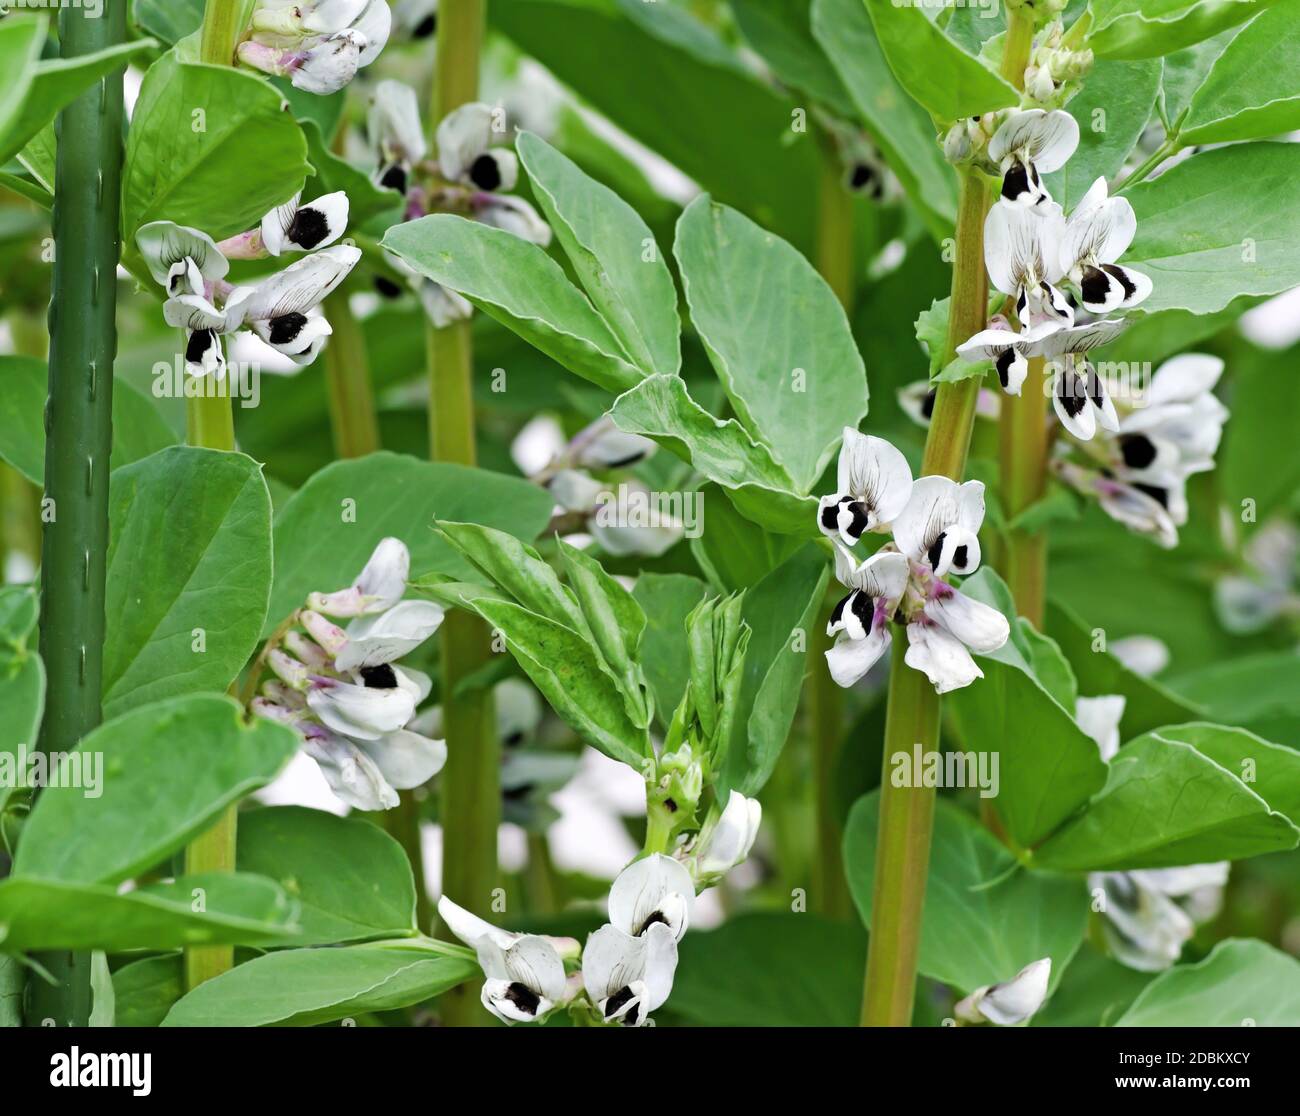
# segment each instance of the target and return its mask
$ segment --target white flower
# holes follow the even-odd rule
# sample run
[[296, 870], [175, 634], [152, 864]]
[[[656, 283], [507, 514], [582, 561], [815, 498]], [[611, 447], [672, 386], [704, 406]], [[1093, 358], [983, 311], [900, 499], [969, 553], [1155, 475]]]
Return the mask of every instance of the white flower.
[[622, 871], [612, 884], [609, 896], [609, 922], [625, 934], [636, 937], [661, 924], [667, 927], [675, 940], [680, 940], [688, 927], [694, 904], [695, 888], [690, 872], [679, 861], [661, 854], [653, 854], [634, 862]]
[[1132, 243], [1137, 227], [1136, 217], [1130, 202], [1122, 197], [1108, 197], [1106, 178], [1100, 176], [1080, 201], [1069, 218], [1061, 245], [1060, 269], [1077, 286], [1083, 307], [1091, 313], [1105, 314], [1117, 309], [1132, 307], [1143, 301], [1152, 291], [1152, 281], [1144, 274], [1119, 266], [1116, 262]]
[[[347, 805], [358, 810], [376, 811], [394, 808], [399, 804], [398, 790], [420, 786], [439, 772], [445, 763], [447, 751], [445, 741], [427, 737], [410, 730], [400, 729], [372, 740], [354, 739], [320, 725], [307, 722], [300, 726], [304, 736], [304, 748], [317, 764], [334, 794]], [[262, 715], [269, 715], [264, 703], [254, 709]]]
[[1012, 110], [989, 142], [988, 155], [1004, 174], [1001, 196], [1009, 203], [1033, 206], [1051, 199], [1041, 180], [1041, 173], [1049, 173], [1062, 167], [1074, 152], [1079, 142], [1078, 124], [1070, 114], [1061, 110]]
[[379, 156], [379, 167], [375, 180], [381, 185], [405, 195], [411, 166], [425, 157], [427, 147], [420, 116], [418, 99], [414, 89], [400, 82], [391, 79], [378, 82], [372, 94], [367, 121], [367, 137]]
[[1017, 318], [1023, 328], [1030, 328], [1045, 322], [1073, 325], [1074, 313], [1064, 293], [1055, 286], [1064, 275], [1060, 266], [1061, 246], [1066, 226], [1059, 206], [1049, 201], [1034, 207], [999, 202], [991, 208], [985, 222], [985, 259], [990, 280], [999, 291], [1014, 298]]
[[572, 438], [562, 455], [564, 460], [580, 469], [597, 468], [628, 468], [652, 456], [657, 448], [657, 443], [640, 435], [624, 432], [606, 415], [587, 426]]
[[1119, 421], [1115, 465], [1126, 480], [1157, 487], [1174, 487], [1191, 474], [1211, 470], [1229, 411], [1212, 393], [1225, 365], [1220, 358], [1190, 352], [1168, 360], [1157, 370], [1143, 399], [1143, 406], [1128, 411]]
[[1040, 1009], [1046, 997], [1050, 979], [1051, 957], [1045, 957], [1030, 964], [1008, 981], [978, 989], [955, 1006], [954, 1013], [963, 1022], [981, 1024], [987, 1022], [1002, 1026], [1009, 1026], [1025, 1022]]
[[912, 474], [904, 455], [889, 442], [845, 426], [837, 467], [837, 493], [822, 498], [819, 505], [818, 524], [823, 533], [833, 538], [837, 536], [848, 546], [853, 546], [865, 532], [887, 532], [890, 525], [906, 504], [912, 487]]
[[983, 675], [969, 652], [988, 654], [1002, 646], [1009, 636], [1009, 621], [997, 610], [965, 596], [942, 579], [950, 573], [966, 576], [977, 569], [981, 555], [977, 535], [984, 517], [984, 485], [974, 480], [960, 485], [945, 476], [921, 477], [914, 485], [909, 503], [895, 523], [895, 542], [912, 566], [912, 580], [905, 605], [909, 646], [904, 660], [910, 667], [924, 672], [940, 694], [966, 686]]
[[1008, 394], [1019, 395], [1028, 371], [1028, 358], [1044, 355], [1048, 338], [1060, 329], [1060, 324], [1054, 320], [1044, 321], [1021, 332], [1014, 332], [1004, 316], [998, 315], [990, 320], [988, 328], [976, 334], [957, 347], [956, 353], [971, 364], [986, 360], [992, 362], [1002, 387]]
[[423, 308], [435, 328], [443, 328], [457, 321], [465, 320], [471, 317], [473, 310], [472, 304], [458, 293], [431, 280], [426, 280], [419, 285], [419, 295]]
[[1221, 575], [1215, 582], [1215, 606], [1221, 623], [1234, 634], [1247, 634], [1262, 630], [1281, 616], [1300, 612], [1300, 603], [1293, 592], [1297, 556], [1300, 552], [1300, 532], [1286, 519], [1276, 519], [1256, 529], [1242, 550], [1244, 572]]
[[324, 95], [338, 91], [350, 82], [358, 70], [373, 61], [383, 49], [391, 28], [391, 14], [386, 0], [325, 0], [304, 4], [289, 0], [265, 0], [252, 16], [252, 38], [239, 44], [237, 54], [239, 61], [270, 74], [289, 77], [294, 87]]
[[1158, 971], [1174, 965], [1198, 923], [1212, 917], [1217, 911], [1230, 866], [1225, 862], [1166, 869], [1090, 874], [1088, 887], [1102, 893], [1103, 934], [1111, 954], [1122, 964], [1141, 971]]
[[583, 981], [588, 997], [607, 1022], [633, 1026], [645, 1026], [650, 1014], [664, 1003], [670, 995], [677, 962], [677, 941], [666, 925], [655, 923], [644, 934], [633, 936], [613, 925], [606, 925], [590, 935], [582, 956]]
[[1110, 652], [1125, 667], [1141, 677], [1153, 677], [1165, 669], [1171, 658], [1169, 649], [1165, 643], [1154, 636], [1139, 634], [1113, 641], [1110, 646]]
[[836, 577], [852, 591], [837, 603], [829, 618], [827, 634], [836, 636], [836, 643], [824, 653], [834, 682], [843, 687], [855, 685], [881, 657], [891, 644], [890, 622], [908, 584], [909, 566], [905, 556], [890, 549], [883, 549], [859, 564], [848, 550], [836, 543]]
[[555, 940], [543, 936], [508, 932], [482, 920], [443, 896], [438, 903], [438, 911], [448, 929], [474, 950], [486, 978], [481, 993], [482, 1004], [495, 1016], [508, 1024], [540, 1021], [566, 999], [566, 979], [563, 959]]
[[357, 671], [391, 662], [413, 650], [436, 632], [444, 617], [444, 608], [432, 602], [419, 600], [402, 601], [381, 613], [360, 616], [352, 620], [345, 630], [346, 642], [336, 655], [335, 662], [337, 669], [345, 671]]
[[433, 35], [436, 30], [438, 0], [397, 0], [393, 5], [393, 18], [396, 25], [415, 39], [424, 39]]
[[301, 192], [297, 193], [287, 202], [269, 212], [262, 220], [260, 230], [263, 245], [272, 256], [278, 256], [286, 250], [310, 251], [327, 245], [338, 239], [346, 229], [349, 207], [348, 197], [342, 190], [322, 196], [307, 204], [300, 204]]
[[385, 664], [386, 675], [376, 672], [374, 684], [367, 680], [357, 683], [322, 677], [316, 677], [307, 693], [307, 704], [325, 726], [354, 740], [376, 740], [403, 727], [413, 718], [417, 702], [412, 688], [398, 683], [397, 668]]
[[478, 221], [510, 233], [522, 239], [544, 248], [550, 245], [552, 230], [531, 205], [523, 199], [512, 195], [484, 194], [472, 200], [473, 212]]
[[712, 827], [702, 834], [691, 861], [694, 878], [701, 887], [716, 881], [747, 858], [759, 831], [762, 813], [761, 804], [755, 799], [748, 798], [736, 790], [731, 789], [726, 806]]
[[625, 480], [612, 487], [577, 469], [562, 469], [549, 479], [546, 486], [560, 508], [586, 517], [586, 528], [604, 551], [614, 556], [635, 555], [659, 556], [679, 541], [685, 533], [685, 524], [669, 511], [656, 506], [652, 489], [638, 480]]
[[1119, 750], [1121, 741], [1119, 728], [1127, 700], [1123, 695], [1101, 695], [1094, 697], [1075, 697], [1075, 719], [1080, 728], [1097, 744], [1102, 762], [1109, 762]]
[[213, 281], [223, 278], [228, 272], [229, 264], [211, 237], [199, 230], [167, 221], [156, 221], [141, 226], [135, 234], [136, 244], [153, 278], [166, 289], [169, 296], [204, 293], [204, 280]]
[[319, 303], [340, 285], [361, 257], [360, 249], [345, 245], [335, 245], [302, 258], [254, 286], [237, 287], [230, 294], [225, 305], [225, 328], [227, 332], [249, 324], [263, 341], [300, 364], [311, 363], [331, 331], [328, 321], [317, 310]]
[[1071, 434], [1083, 441], [1091, 439], [1099, 427], [1112, 432], [1119, 430], [1119, 418], [1105, 382], [1085, 356], [1088, 351], [1111, 341], [1127, 327], [1125, 319], [1105, 320], [1059, 329], [1043, 340], [1043, 352], [1051, 362], [1053, 406], [1058, 418]]
[[492, 143], [497, 134], [496, 122], [503, 118], [500, 110], [481, 102], [472, 102], [460, 106], [447, 115], [438, 125], [436, 138], [439, 166], [445, 178], [488, 192], [513, 189], [518, 177], [518, 159], [508, 147], [493, 147]]

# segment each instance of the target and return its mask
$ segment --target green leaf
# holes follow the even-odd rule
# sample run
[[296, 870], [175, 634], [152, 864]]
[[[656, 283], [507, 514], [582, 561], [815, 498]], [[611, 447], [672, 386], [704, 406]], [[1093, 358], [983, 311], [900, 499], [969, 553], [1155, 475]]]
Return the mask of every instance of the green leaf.
[[1020, 93], [980, 60], [963, 50], [930, 21], [921, 6], [897, 6], [890, 0], [865, 0], [883, 52], [897, 80], [908, 93], [937, 120], [945, 123], [1020, 104]]
[[679, 376], [653, 376], [619, 397], [608, 414], [620, 429], [652, 438], [692, 465], [699, 473], [723, 487], [739, 511], [753, 521], [776, 532], [810, 535], [815, 527], [816, 500], [796, 494], [793, 480], [766, 447], [756, 442], [736, 419], [718, 420], [693, 401]]
[[793, 554], [803, 543], [798, 537], [771, 533], [740, 514], [718, 486], [710, 483], [700, 489], [700, 498], [707, 509], [709, 528], [690, 540], [692, 555], [715, 589], [724, 594], [742, 591], [755, 584]]
[[862, 0], [812, 0], [812, 30], [844, 85], [865, 127], [908, 194], [933, 216], [937, 234], [948, 235], [955, 221], [957, 198], [956, 175], [943, 156], [933, 120], [894, 77]]
[[271, 587], [271, 505], [258, 463], [244, 455], [195, 447], [172, 447], [114, 472], [111, 481], [106, 613], [108, 636], [104, 651], [104, 713], [108, 718], [150, 701], [203, 690], [225, 690], [256, 649]]
[[0, 954], [0, 1028], [19, 1027], [23, 1026], [23, 1012], [26, 978], [26, 969], [19, 959], [7, 954]]
[[171, 46], [200, 29], [205, 0], [134, 0], [133, 15], [136, 22], [141, 28]]
[[1243, 536], [1287, 513], [1300, 485], [1300, 454], [1278, 453], [1277, 446], [1288, 445], [1295, 431], [1300, 428], [1300, 394], [1292, 391], [1295, 375], [1294, 352], [1290, 350], [1268, 351], [1242, 346], [1235, 350], [1231, 366], [1231, 397], [1232, 419], [1226, 428], [1216, 477], [1222, 502], [1233, 509], [1254, 508], [1255, 525], [1238, 522], [1237, 528]]
[[1137, 675], [1106, 650], [1096, 650], [1093, 635], [1085, 623], [1064, 604], [1053, 601], [1047, 604], [1047, 631], [1064, 653], [1077, 677], [1080, 692], [1087, 696], [1118, 694], [1126, 699], [1121, 725], [1123, 736], [1127, 739], [1162, 725], [1196, 719], [1200, 712], [1197, 707], [1181, 700], [1160, 683]]
[[[1180, 307], [1201, 315], [1219, 310], [1241, 295], [1271, 295], [1300, 284], [1300, 254], [1295, 249], [1300, 240], [1300, 146], [1286, 143], [1255, 142], [1201, 152], [1127, 192], [1137, 215], [1138, 233], [1123, 262], [1151, 276], [1155, 290], [1142, 307], [1147, 313]], [[1250, 190], [1239, 189], [1242, 182], [1250, 182]]]
[[[102, 950], [113, 952], [141, 949], [168, 949], [191, 945], [230, 943], [258, 945], [289, 941], [294, 937], [293, 906], [282, 890], [267, 879], [243, 874], [208, 873], [119, 893], [114, 886], [16, 875], [0, 882], [0, 950], [17, 953], [37, 949]], [[203, 895], [202, 910], [196, 910], [195, 894]]]
[[670, 1000], [665, 1009], [698, 1025], [712, 1027], [850, 1027], [858, 1024], [861, 976], [865, 960], [865, 938], [860, 929], [805, 913], [753, 912], [734, 917], [716, 930], [689, 933], [679, 946], [679, 963]]
[[1161, 80], [1162, 68], [1160, 59], [1129, 61], [1098, 59], [1079, 93], [1067, 103], [1066, 109], [1079, 123], [1080, 144], [1063, 168], [1046, 176], [1045, 182], [1053, 198], [1068, 211], [1072, 210], [1098, 177], [1113, 179], [1121, 170], [1148, 122]]
[[398, 842], [372, 823], [290, 805], [242, 812], [239, 819], [237, 869], [273, 879], [299, 903], [297, 945], [319, 945], [416, 934], [415, 895], [411, 866]]
[[182, 956], [176, 952], [135, 961], [121, 967], [112, 974], [116, 1006], [116, 1024], [121, 1027], [155, 1027], [160, 1025], [170, 1008], [184, 994]]
[[585, 174], [574, 162], [529, 131], [517, 137], [516, 147], [542, 209], [587, 295], [621, 345], [631, 362], [648, 374], [677, 372], [680, 366], [680, 324], [677, 311], [677, 294], [672, 278], [650, 230], [638, 214], [612, 190]]
[[[305, 193], [308, 199], [340, 190], [347, 192], [349, 206], [348, 221], [351, 228], [359, 228], [380, 214], [389, 213], [393, 222], [401, 217], [401, 200], [394, 191], [379, 187], [370, 176], [330, 150], [318, 122], [311, 119], [299, 120], [307, 143], [307, 152], [314, 172]], [[313, 100], [320, 100], [320, 96], [312, 95]]]
[[[1051, 987], [1055, 987], [1082, 941], [1088, 915], [1088, 896], [1083, 882], [1033, 872], [1019, 866], [1013, 855], [973, 817], [945, 799], [938, 800], [936, 808], [918, 960], [920, 971], [966, 994], [981, 986], [1008, 980], [1033, 961], [1051, 956]], [[865, 925], [871, 925], [879, 804], [878, 791], [860, 798], [849, 815], [844, 838], [844, 860], [851, 891]]]
[[7, 137], [10, 129], [21, 118], [25, 96], [31, 85], [46, 37], [47, 21], [43, 14], [32, 18], [7, 19], [0, 26], [0, 73], [4, 73], [6, 81], [5, 97], [0, 102], [0, 137]]
[[705, 586], [696, 578], [683, 574], [642, 573], [637, 579], [632, 595], [642, 607], [646, 620], [639, 661], [656, 698], [655, 705], [665, 726], [686, 690], [688, 669], [684, 648], [686, 618], [705, 595]]
[[310, 168], [306, 160], [306, 141], [279, 93], [264, 81], [234, 68], [180, 62], [173, 51], [154, 63], [144, 77], [128, 138], [123, 176], [123, 244], [132, 245], [135, 231], [145, 223], [165, 219], [202, 229], [217, 241], [258, 224], [265, 214], [301, 188]]
[[7, 800], [24, 780], [25, 768], [19, 770], [21, 757], [25, 758], [34, 749], [44, 707], [45, 691], [45, 674], [43, 664], [33, 645], [37, 612], [37, 594], [28, 588], [0, 587], [0, 709], [5, 710], [0, 722], [0, 813], [4, 810]]
[[310, 592], [335, 590], [349, 585], [364, 566], [375, 546], [386, 536], [399, 537], [410, 549], [412, 572], [442, 572], [460, 579], [474, 579], [474, 569], [446, 540], [431, 529], [435, 518], [499, 528], [527, 541], [535, 538], [548, 522], [554, 505], [546, 490], [515, 477], [449, 463], [431, 463], [409, 456], [383, 452], [331, 464], [317, 473], [288, 500], [276, 515], [274, 535], [275, 581], [268, 615], [271, 627], [302, 605]]
[[1191, 100], [1186, 116], [1179, 129], [1180, 142], [1187, 145], [1272, 137], [1300, 127], [1300, 86], [1295, 60], [1300, 49], [1300, 0], [1280, 0], [1252, 20], [1228, 43]]
[[[807, 664], [807, 646], [832, 572], [824, 551], [816, 544], [807, 544], [745, 593], [741, 615], [752, 631], [746, 652], [739, 705], [740, 715], [736, 717], [723, 783], [753, 797], [767, 782], [783, 749], [796, 709]], [[812, 669], [824, 669], [824, 663], [816, 662]]]
[[1171, 679], [1170, 686], [1180, 697], [1202, 708], [1209, 719], [1247, 728], [1265, 737], [1300, 744], [1300, 658], [1290, 651], [1239, 656], [1215, 663]]
[[1100, 58], [1150, 58], [1168, 54], [1209, 38], [1257, 14], [1271, 0], [1120, 0], [1091, 0], [1089, 7], [1093, 20], [1086, 44]]
[[[44, 407], [48, 391], [48, 374], [46, 361], [20, 356], [0, 356], [0, 456], [34, 484], [43, 485], [45, 449]], [[112, 406], [114, 434], [109, 468], [116, 469], [176, 443], [176, 437], [151, 402], [119, 377], [114, 377]]]
[[[807, 93], [840, 116], [846, 117], [852, 115], [852, 102], [849, 92], [834, 70], [827, 66], [827, 59], [814, 35], [815, 5], [811, 0], [731, 0], [730, 9], [745, 40], [770, 67], [779, 81], [795, 90]], [[865, 13], [858, 2], [857, 11]]]
[[21, 98], [21, 108], [6, 130], [0, 128], [0, 165], [7, 163], [66, 106], [94, 83], [122, 68], [133, 58], [157, 46], [150, 40], [120, 44], [72, 58], [61, 58], [42, 61], [31, 71], [31, 83], [25, 97]]
[[203, 1026], [214, 1027], [284, 1025], [313, 1026], [366, 1013], [407, 1007], [434, 997], [481, 974], [469, 951], [444, 945], [445, 954], [375, 946], [352, 946], [335, 949], [297, 949], [276, 952], [248, 961], [198, 986], [178, 1001], [165, 1018], [163, 1026]]
[[1251, 1026], [1300, 1027], [1300, 961], [1261, 941], [1231, 939], [1219, 943], [1206, 959], [1196, 964], [1169, 968], [1146, 987], [1115, 1025], [1121, 1027], [1234, 1027]]
[[1173, 122], [1179, 122], [1192, 99], [1217, 59], [1236, 35], [1242, 30], [1239, 25], [1206, 40], [1168, 55], [1162, 59], [1161, 96], [1164, 102], [1165, 118]]
[[1107, 783], [1078, 818], [1063, 827], [1034, 852], [1035, 863], [1058, 870], [1119, 870], [1165, 867], [1234, 859], [1293, 848], [1300, 839], [1300, 830], [1236, 777], [1188, 745], [1151, 733], [1123, 747], [1110, 762]]
[[1239, 779], [1268, 803], [1272, 809], [1287, 816], [1294, 823], [1300, 827], [1300, 752], [1270, 742], [1243, 729], [1202, 722], [1161, 727], [1151, 735], [1160, 739], [1188, 744]]
[[811, 490], [835, 452], [845, 425], [856, 428], [867, 409], [866, 374], [841, 305], [825, 281], [794, 248], [734, 210], [704, 197], [697, 198], [680, 217], [674, 246], [693, 323], [705, 345], [712, 363], [740, 419], [788, 472], [800, 493]]
[[[131, 711], [94, 729], [63, 761], [58, 774], [63, 785], [46, 785], [26, 822], [14, 864], [14, 875], [85, 884], [115, 884], [158, 864], [208, 826], [223, 809], [252, 790], [269, 782], [298, 750], [298, 738], [290, 728], [264, 720], [243, 721], [239, 704], [224, 696], [203, 694], [163, 701]], [[80, 785], [67, 785], [80, 770]]]
[[460, 293], [469, 301], [572, 372], [611, 392], [623, 391], [640, 381], [642, 373], [633, 366], [604, 320], [543, 249], [511, 233], [449, 214], [436, 214], [389, 228], [382, 244], [422, 275]]
[[639, 770], [649, 744], [644, 727], [639, 727], [629, 718], [623, 694], [590, 641], [571, 629], [510, 602], [479, 598], [471, 602], [476, 611], [505, 638], [506, 646], [555, 711], [585, 741], [606, 754]]

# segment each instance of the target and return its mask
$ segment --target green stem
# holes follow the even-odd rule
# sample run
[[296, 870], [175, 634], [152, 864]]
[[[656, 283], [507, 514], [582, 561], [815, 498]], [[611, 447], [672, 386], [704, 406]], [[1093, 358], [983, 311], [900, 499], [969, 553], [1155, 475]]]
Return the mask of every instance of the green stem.
[[[207, 0], [200, 35], [201, 61], [216, 65], [233, 65], [236, 45], [248, 21], [251, 6], [247, 0]], [[228, 452], [236, 449], [230, 393], [224, 389], [187, 398], [187, 443]], [[234, 870], [236, 857], [237, 805], [230, 805], [211, 828], [200, 835], [184, 850], [183, 867], [186, 874]], [[202, 946], [185, 948], [183, 964], [185, 987], [190, 989], [233, 968], [233, 946]]]
[[935, 803], [935, 789], [920, 786], [895, 788], [891, 779], [894, 769], [890, 759], [897, 753], [911, 755], [914, 747], [920, 744], [923, 754], [938, 750], [939, 702], [925, 675], [906, 666], [907, 637], [902, 626], [894, 626], [882, 772], [877, 853], [873, 892], [871, 933], [861, 1019], [862, 1026], [906, 1026], [910, 1021], [914, 999], [918, 952]]
[[[926, 887], [935, 795], [935, 788], [893, 786], [891, 758], [898, 751], [910, 752], [918, 744], [924, 752], [938, 748], [939, 698], [924, 675], [906, 666], [907, 634], [897, 627], [893, 635], [870, 938], [861, 1021], [866, 1026], [909, 1026], [915, 991], [921, 918]], [[961, 175], [945, 366], [955, 357], [956, 346], [985, 326], [988, 284], [983, 251], [983, 225], [990, 201], [988, 185], [978, 171], [963, 168]], [[939, 385], [922, 462], [921, 475], [943, 475], [959, 481], [965, 470], [981, 377]], [[1001, 75], [1021, 88], [1033, 37], [1033, 13], [1024, 7], [1009, 10]]]
[[[1044, 359], [1040, 357], [1029, 360], [1029, 370], [1019, 396], [1003, 395], [999, 427], [1001, 494], [1006, 517], [1009, 521], [1043, 498], [1047, 483], [1048, 429], [1044, 404], [1046, 379]], [[1047, 539], [1043, 532], [1011, 528], [1005, 534], [1004, 569], [1018, 612], [1038, 628], [1042, 628], [1045, 607]]]
[[[815, 847], [812, 869], [812, 906], [818, 913], [835, 918], [847, 918], [852, 909], [842, 858], [842, 830], [836, 818], [834, 788], [841, 744], [844, 694], [826, 670], [813, 670], [807, 695], [814, 815], [816, 822]], [[843, 184], [838, 155], [828, 137], [820, 132], [819, 203], [816, 236], [817, 269], [848, 313], [852, 308], [854, 292], [854, 201]], [[813, 660], [819, 664], [832, 639], [825, 635], [825, 617], [814, 639]]]
[[1118, 186], [1113, 189], [1112, 193], [1119, 193], [1144, 180], [1167, 159], [1181, 150], [1181, 143], [1176, 132], [1167, 136], [1155, 152], [1124, 179]]
[[324, 311], [333, 331], [323, 352], [329, 393], [330, 416], [336, 454], [342, 458], [359, 457], [378, 450], [380, 444], [364, 332], [352, 312], [345, 291], [338, 291], [325, 298]]
[[[38, 746], [46, 753], [70, 751], [100, 721], [106, 554], [108, 549], [108, 492], [115, 323], [123, 114], [122, 73], [118, 71], [96, 83], [62, 111], [57, 120], [56, 186], [52, 217], [55, 251], [51, 303], [45, 490], [55, 509], [42, 540], [40, 652], [47, 672], [46, 709]], [[90, 1009], [89, 954], [60, 952], [36, 958], [54, 978], [53, 985], [37, 978], [28, 983], [27, 1021], [86, 1026]], [[94, 16], [82, 7], [63, 7], [59, 14], [60, 54], [66, 58], [103, 50], [126, 40], [126, 0], [110, 0]]]
[[[498, 882], [497, 833], [500, 822], [500, 754], [490, 689], [478, 688], [458, 693], [461, 682], [487, 662], [492, 652], [490, 632], [481, 619], [455, 609], [447, 615], [441, 630], [442, 698], [448, 758], [442, 774], [443, 892], [476, 914], [491, 917], [493, 894]], [[430, 381], [430, 442], [433, 459], [473, 466], [477, 460], [472, 382], [472, 346], [469, 320], [440, 329], [427, 328]], [[439, 4], [435, 66], [429, 126], [432, 130], [448, 112], [478, 97], [478, 75], [485, 11], [483, 0], [444, 0]], [[484, 1025], [490, 1022], [472, 989], [464, 985], [440, 999], [443, 1021], [455, 1025]]]

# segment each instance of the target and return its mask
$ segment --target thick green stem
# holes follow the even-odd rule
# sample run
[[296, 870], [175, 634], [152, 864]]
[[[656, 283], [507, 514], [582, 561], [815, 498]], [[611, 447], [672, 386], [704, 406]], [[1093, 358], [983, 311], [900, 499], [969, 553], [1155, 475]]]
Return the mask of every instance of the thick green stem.
[[[500, 746], [496, 731], [491, 691], [483, 687], [458, 693], [461, 682], [487, 662], [492, 652], [490, 632], [482, 620], [456, 609], [448, 614], [441, 629], [442, 667], [442, 699], [448, 758], [442, 774], [443, 892], [478, 915], [491, 917], [498, 879], [497, 834], [500, 822]], [[470, 323], [463, 320], [442, 329], [428, 328], [430, 384], [430, 440], [433, 459], [469, 465], [477, 463]], [[479, 64], [485, 12], [483, 0], [444, 0], [439, 4], [434, 82], [431, 99], [430, 128], [455, 108], [477, 98]], [[439, 1003], [444, 1021], [454, 1025], [484, 1025], [491, 1022], [469, 985], [444, 995]]]
[[[935, 788], [893, 786], [891, 758], [898, 751], [932, 751], [938, 748], [939, 698], [923, 674], [905, 666], [906, 632], [895, 628], [883, 762], [870, 941], [861, 1022], [870, 1026], [908, 1026], [911, 1019], [917, 971], [917, 956], [927, 877]], [[956, 346], [984, 327], [986, 321], [988, 285], [983, 249], [983, 225], [990, 201], [988, 188], [978, 170], [964, 169], [961, 177], [945, 366], [955, 357]], [[943, 475], [959, 481], [965, 470], [981, 378], [939, 384], [922, 462], [921, 475]], [[1033, 37], [1033, 13], [1023, 7], [1009, 10], [1001, 74], [1021, 88]]]
[[[192, 445], [227, 451], [235, 450], [232, 403], [227, 383], [223, 383], [214, 390], [187, 399], [187, 442]], [[251, 5], [248, 0], [207, 0], [200, 36], [201, 61], [216, 65], [233, 65], [236, 45], [248, 21]], [[183, 866], [186, 873], [234, 871], [236, 856], [237, 806], [231, 805], [212, 827], [195, 839], [184, 851]], [[229, 946], [186, 947], [184, 954], [184, 977], [186, 989], [191, 989], [233, 967], [233, 947]]]
[[333, 331], [323, 353], [329, 393], [329, 404], [335, 451], [340, 458], [355, 458], [379, 449], [379, 434], [371, 385], [368, 357], [362, 328], [352, 313], [345, 291], [338, 291], [325, 299], [324, 310]]
[[905, 1026], [910, 1022], [915, 992], [916, 969], [936, 795], [933, 786], [894, 787], [892, 757], [899, 752], [910, 755], [918, 744], [924, 755], [938, 748], [939, 702], [926, 676], [904, 664], [908, 638], [901, 626], [894, 627], [881, 784], [877, 854], [874, 879], [870, 943], [861, 1018], [862, 1026]]
[[[56, 186], [52, 220], [55, 248], [50, 315], [49, 388], [44, 496], [50, 502], [42, 543], [40, 652], [47, 672], [46, 709], [38, 746], [46, 752], [69, 752], [100, 721], [105, 577], [108, 542], [108, 494], [113, 364], [116, 350], [116, 269], [119, 257], [119, 213], [123, 112], [122, 75], [120, 70], [94, 84], [60, 113], [57, 122]], [[32, 1024], [87, 1025], [90, 1007], [89, 955], [60, 952], [37, 958], [55, 979], [52, 985], [38, 978], [29, 981], [26, 1017]], [[64, 6], [58, 15], [61, 56], [76, 57], [126, 41], [126, 0], [107, 0], [101, 12]]]
[[[1007, 520], [1011, 520], [1044, 497], [1047, 481], [1048, 428], [1046, 421], [1044, 359], [1040, 357], [1029, 360], [1029, 370], [1019, 396], [1003, 395], [1000, 425], [1000, 467], [1002, 500]], [[1003, 568], [1019, 614], [1041, 629], [1045, 606], [1047, 541], [1044, 532], [1010, 528], [1006, 532]]]
[[1167, 136], [1160, 146], [1116, 187], [1113, 192], [1118, 193], [1144, 180], [1158, 167], [1166, 160], [1181, 150], [1182, 145], [1176, 133]]

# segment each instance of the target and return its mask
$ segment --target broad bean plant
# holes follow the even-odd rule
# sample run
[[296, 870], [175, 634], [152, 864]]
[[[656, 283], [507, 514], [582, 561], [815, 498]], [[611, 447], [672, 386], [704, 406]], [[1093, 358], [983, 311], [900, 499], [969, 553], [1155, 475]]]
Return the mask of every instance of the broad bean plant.
[[1300, 0], [657, 0], [103, 0], [48, 9], [15, 4], [0, 21], [0, 1022], [10, 1025], [1018, 1026], [1300, 1025], [1300, 533], [1296, 304], [1300, 264]]

